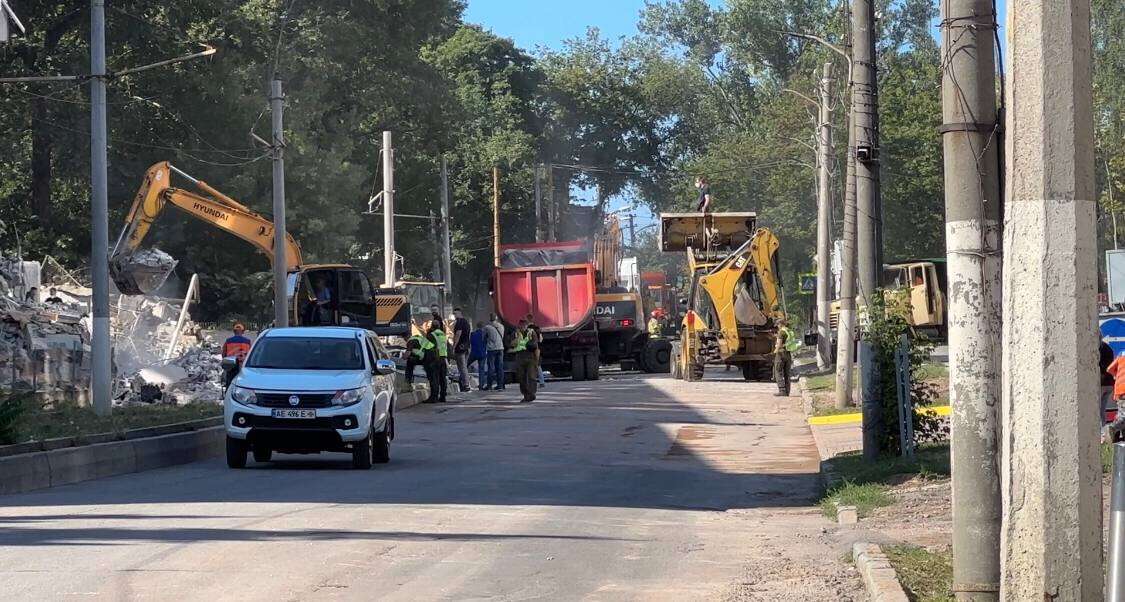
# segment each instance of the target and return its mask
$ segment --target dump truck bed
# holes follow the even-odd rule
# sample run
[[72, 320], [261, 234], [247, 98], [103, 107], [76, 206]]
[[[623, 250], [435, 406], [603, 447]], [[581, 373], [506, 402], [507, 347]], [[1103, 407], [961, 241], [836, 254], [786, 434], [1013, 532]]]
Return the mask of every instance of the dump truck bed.
[[[497, 313], [506, 322], [513, 325], [530, 313], [536, 323], [544, 332], [572, 330], [580, 327], [592, 319], [595, 303], [595, 270], [593, 264], [588, 262], [588, 249], [580, 242], [504, 245], [501, 250], [501, 266], [495, 270], [494, 290]], [[567, 263], [552, 263], [560, 260]]]
[[683, 252], [690, 248], [694, 251], [712, 253], [720, 253], [733, 251], [752, 238], [756, 230], [756, 212], [725, 212], [723, 213], [664, 213], [660, 215], [661, 223], [660, 242], [661, 250], [665, 252]]

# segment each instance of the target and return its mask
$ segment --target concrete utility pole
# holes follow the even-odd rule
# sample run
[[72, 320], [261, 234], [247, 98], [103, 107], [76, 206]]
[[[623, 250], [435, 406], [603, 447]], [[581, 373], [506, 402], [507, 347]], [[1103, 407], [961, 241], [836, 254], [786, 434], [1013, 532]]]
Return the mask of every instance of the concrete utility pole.
[[[857, 252], [859, 295], [868, 312], [879, 284], [882, 268], [879, 248], [880, 210], [878, 201], [879, 164], [878, 107], [875, 44], [875, 20], [872, 0], [852, 0], [852, 71], [853, 77], [852, 104], [853, 126], [855, 130], [854, 167], [856, 184]], [[874, 458], [878, 451], [871, 446], [876, 442], [877, 419], [882, 416], [879, 381], [880, 375], [875, 364], [876, 355], [873, 349], [863, 350], [870, 343], [861, 340], [859, 357], [864, 425], [864, 458]]]
[[626, 215], [628, 220], [628, 224], [630, 239], [630, 248], [634, 250], [636, 249], [636, 236], [635, 222], [636, 214], [631, 211], [630, 213]]
[[831, 173], [832, 157], [832, 113], [830, 105], [830, 88], [832, 81], [833, 64], [827, 61], [823, 67], [823, 75], [819, 87], [818, 144], [818, 208], [817, 231], [816, 313], [818, 338], [817, 349], [817, 365], [819, 370], [828, 370], [832, 364], [829, 336], [830, 273], [831, 221], [832, 202], [830, 197], [832, 189]]
[[[445, 305], [452, 304], [452, 293], [451, 250], [449, 192], [447, 159], [443, 156], [441, 160], [441, 212], [443, 251], [443, 272]], [[443, 307], [443, 310], [447, 316], [452, 307]]]
[[999, 597], [1001, 504], [999, 466], [999, 418], [1001, 335], [1001, 199], [998, 180], [998, 147], [1001, 142], [995, 89], [994, 37], [997, 26], [992, 0], [946, 0], [943, 4], [943, 75], [942, 88], [948, 282], [948, 328], [951, 418], [951, 457], [956, 468], [952, 477], [954, 593], [959, 601], [994, 601]]
[[287, 268], [286, 263], [286, 231], [284, 165], [284, 149], [285, 145], [283, 127], [284, 96], [280, 79], [271, 80], [270, 101], [272, 120], [272, 133], [271, 150], [273, 166], [272, 174], [274, 238], [273, 244], [274, 324], [278, 327], [288, 327], [288, 313], [286, 287]]
[[1095, 400], [1098, 395], [1096, 313], [1097, 283], [1093, 115], [1092, 109], [1090, 0], [1026, 0], [1008, 4], [1007, 27], [1010, 72], [1006, 86], [1006, 177], [1003, 282], [1002, 478], [1001, 591], [1002, 600], [1101, 600], [1103, 593], [1101, 474], [1098, 444], [1101, 416]]
[[878, 287], [882, 268], [878, 243], [881, 224], [878, 202], [879, 165], [878, 104], [875, 46], [875, 24], [872, 0], [852, 0], [853, 75], [852, 108], [855, 131], [855, 167], [857, 210], [857, 251], [859, 292], [863, 305], [869, 305], [870, 297]]
[[384, 288], [393, 288], [396, 282], [395, 265], [394, 191], [394, 164], [392, 140], [392, 131], [383, 131], [383, 177], [384, 183], [383, 192], [384, 214]]
[[499, 167], [494, 165], [493, 172], [493, 238], [494, 266], [500, 266], [500, 222], [499, 218], [500, 210], [500, 203], [499, 192], [500, 180]]
[[91, 76], [90, 81], [92, 221], [91, 238], [91, 267], [93, 284], [92, 299], [93, 330], [92, 335], [92, 394], [95, 413], [108, 416], [111, 410], [111, 359], [108, 260], [109, 254], [108, 229], [107, 142], [105, 31], [104, 0], [91, 0]]
[[836, 407], [841, 409], [852, 406], [853, 368], [855, 361], [856, 291], [856, 234], [857, 226], [854, 149], [855, 134], [854, 119], [849, 115], [848, 122], [848, 134], [849, 140], [847, 152], [843, 225], [843, 247], [840, 292], [840, 308], [837, 327]]
[[542, 213], [541, 208], [542, 202], [541, 179], [540, 181], [541, 171], [540, 166], [536, 165], [534, 169], [534, 184], [535, 206], [535, 238], [536, 242], [543, 242], [543, 230]]

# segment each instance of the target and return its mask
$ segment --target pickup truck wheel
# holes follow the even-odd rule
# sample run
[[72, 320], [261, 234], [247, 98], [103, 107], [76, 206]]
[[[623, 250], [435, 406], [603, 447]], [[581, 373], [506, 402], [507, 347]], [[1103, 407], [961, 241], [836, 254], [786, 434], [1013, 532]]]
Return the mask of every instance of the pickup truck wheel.
[[369, 428], [369, 433], [365, 439], [353, 443], [352, 452], [352, 464], [353, 468], [363, 470], [370, 469], [373, 463], [373, 446], [375, 433]]
[[273, 450], [267, 447], [259, 447], [255, 446], [252, 451], [255, 462], [265, 463], [271, 461]]
[[247, 460], [248, 445], [245, 440], [236, 439], [228, 436], [226, 439], [226, 456], [228, 468], [241, 469], [246, 466]]
[[372, 455], [373, 463], [383, 464], [388, 463], [390, 459], [390, 446], [391, 440], [388, 432], [385, 428], [383, 432], [374, 433]]

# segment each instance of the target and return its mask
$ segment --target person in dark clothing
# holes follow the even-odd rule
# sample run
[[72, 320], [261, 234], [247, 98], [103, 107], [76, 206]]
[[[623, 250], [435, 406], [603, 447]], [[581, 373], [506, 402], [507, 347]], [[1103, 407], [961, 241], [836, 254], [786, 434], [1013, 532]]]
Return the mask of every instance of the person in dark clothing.
[[517, 330], [512, 337], [512, 345], [511, 350], [516, 360], [516, 379], [519, 384], [523, 402], [530, 402], [535, 400], [537, 389], [538, 363], [536, 359], [536, 354], [538, 350], [538, 339], [528, 328], [528, 322], [520, 319]]
[[55, 288], [50, 288], [50, 295], [44, 301], [45, 304], [50, 305], [58, 304], [62, 304], [63, 302], [62, 298], [59, 297]]
[[486, 339], [483, 322], [478, 321], [475, 328], [470, 335], [469, 340], [469, 350], [468, 366], [470, 370], [475, 362], [478, 375], [478, 390], [485, 390], [488, 378], [487, 370], [488, 366], [487, 358]]
[[696, 210], [700, 212], [707, 213], [709, 210], [711, 202], [711, 198], [708, 179], [702, 176], [698, 176], [696, 179], [695, 184], [699, 192], [697, 203]]
[[453, 310], [455, 318], [453, 325], [453, 338], [452, 342], [453, 354], [459, 372], [458, 381], [461, 393], [470, 391], [468, 371], [470, 344], [471, 323], [462, 315], [462, 310], [458, 307]]

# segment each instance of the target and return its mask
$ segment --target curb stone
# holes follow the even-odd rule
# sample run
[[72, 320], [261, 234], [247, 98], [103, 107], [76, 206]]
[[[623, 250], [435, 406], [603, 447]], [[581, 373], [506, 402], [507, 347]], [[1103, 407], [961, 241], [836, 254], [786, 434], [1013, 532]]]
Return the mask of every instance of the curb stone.
[[908, 598], [897, 578], [897, 574], [879, 545], [862, 542], [858, 542], [853, 545], [853, 559], [861, 575], [870, 601], [875, 602], [908, 602]]

